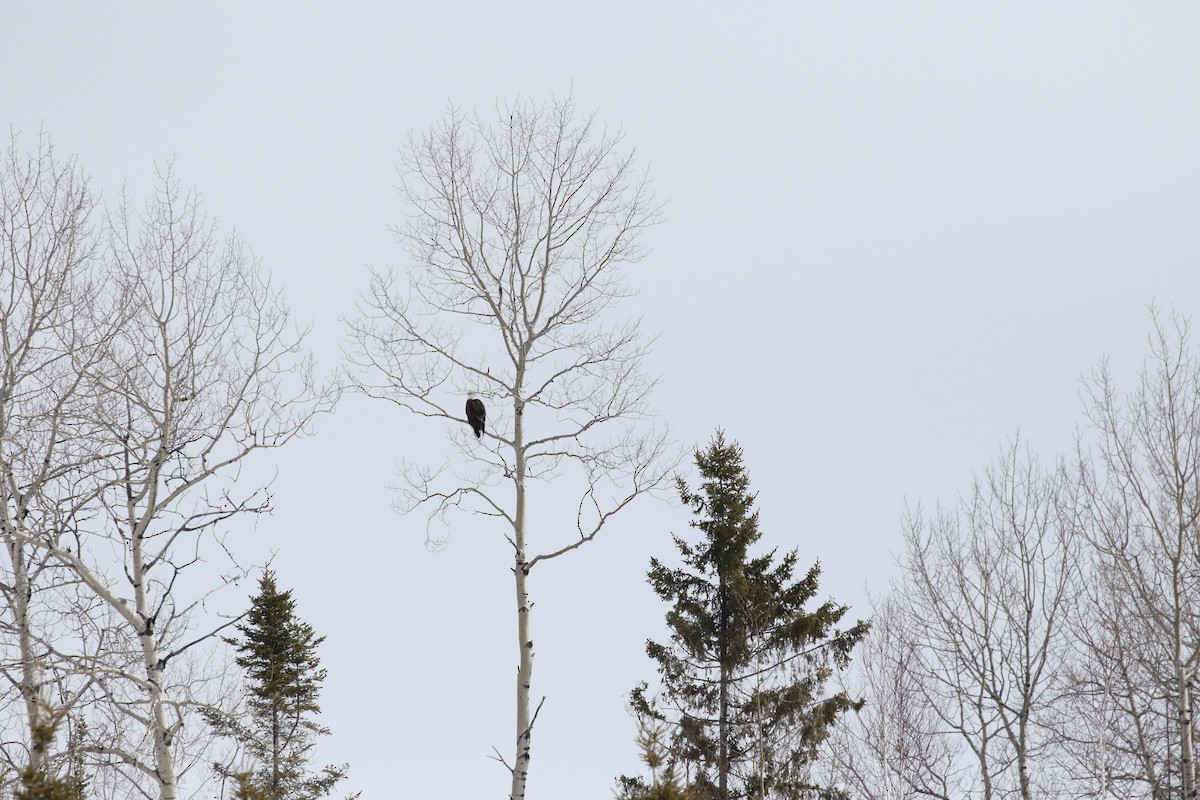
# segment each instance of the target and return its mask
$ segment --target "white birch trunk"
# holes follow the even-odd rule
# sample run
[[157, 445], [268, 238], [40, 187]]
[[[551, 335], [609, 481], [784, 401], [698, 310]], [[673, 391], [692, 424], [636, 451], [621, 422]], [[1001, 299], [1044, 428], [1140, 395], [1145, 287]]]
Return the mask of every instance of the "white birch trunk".
[[[147, 573], [144, 544], [147, 519], [135, 519], [133, 507], [129, 506], [130, 522], [133, 529], [131, 540], [131, 575], [135, 591], [135, 614], [141, 626], [138, 634], [148, 685], [147, 699], [149, 704], [150, 732], [153, 740], [155, 775], [158, 782], [161, 800], [178, 800], [178, 782], [172, 744], [173, 730], [167, 719], [167, 699], [164, 689], [164, 663], [155, 630], [155, 621], [147, 591]], [[156, 508], [158, 471], [154, 468], [150, 471], [148, 508]], [[161, 450], [156, 462], [161, 461]]]
[[[1197, 796], [1195, 772], [1194, 739], [1190, 691], [1191, 677], [1186, 668], [1180, 668], [1177, 673], [1178, 686], [1177, 699], [1178, 717], [1180, 733], [1180, 762], [1181, 780], [1184, 800], [1195, 800]], [[1182, 646], [1179, 646], [1177, 657], [1182, 661]]]
[[167, 699], [162, 685], [164, 674], [162, 660], [158, 657], [156, 636], [147, 628], [148, 632], [141, 637], [144, 658], [147, 665], [147, 677], [150, 685], [149, 698], [151, 714], [151, 731], [153, 736], [155, 769], [161, 800], [178, 800], [178, 785], [173, 748], [173, 729], [167, 718]]
[[34, 649], [34, 638], [31, 626], [30, 610], [32, 589], [29, 573], [28, 555], [24, 544], [13, 537], [8, 543], [13, 573], [13, 606], [11, 612], [18, 635], [18, 656], [20, 660], [19, 689], [26, 709], [29, 744], [28, 766], [36, 770], [42, 770], [46, 767], [48, 742], [40, 740], [39, 732], [48, 722], [49, 709], [42, 684], [43, 670], [42, 665]]
[[515, 492], [514, 539], [514, 573], [517, 613], [517, 632], [519, 659], [516, 690], [516, 726], [515, 753], [512, 772], [511, 800], [524, 800], [531, 754], [532, 722], [530, 715], [530, 695], [534, 652], [530, 626], [531, 605], [527, 586], [530, 566], [527, 559], [526, 538], [526, 462], [524, 450], [524, 418], [522, 405], [519, 399], [514, 403]]

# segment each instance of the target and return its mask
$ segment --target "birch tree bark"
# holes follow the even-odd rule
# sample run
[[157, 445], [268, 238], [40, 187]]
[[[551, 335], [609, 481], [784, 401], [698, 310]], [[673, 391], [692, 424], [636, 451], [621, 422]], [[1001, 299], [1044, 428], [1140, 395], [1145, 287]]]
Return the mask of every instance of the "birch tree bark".
[[[426, 133], [411, 138], [401, 169], [412, 216], [398, 232], [412, 260], [406, 287], [391, 274], [374, 271], [368, 291], [348, 325], [352, 346], [350, 382], [360, 391], [445, 427], [461, 459], [457, 468], [408, 467], [401, 511], [426, 507], [434, 517], [457, 508], [492, 518], [512, 549], [518, 661], [513, 756], [496, 756], [511, 771], [511, 800], [525, 797], [537, 708], [531, 702], [534, 656], [530, 578], [533, 568], [585, 545], [636, 498], [659, 485], [673, 464], [664, 458], [665, 435], [646, 428], [648, 395], [654, 383], [641, 372], [646, 346], [637, 321], [622, 320], [613, 313], [617, 301], [630, 294], [620, 267], [641, 260], [640, 234], [661, 217], [644, 174], [636, 169], [633, 154], [622, 149], [621, 136], [600, 128], [592, 117], [580, 117], [570, 99], [541, 106], [526, 102], [498, 108], [493, 120], [454, 111]], [[574, 519], [533, 536], [527, 524], [531, 485], [553, 479], [558, 493], [574, 478], [578, 489]], [[475, 390], [491, 407], [482, 441], [467, 433], [462, 410], [466, 391]], [[553, 539], [550, 531], [574, 530], [572, 537]]]

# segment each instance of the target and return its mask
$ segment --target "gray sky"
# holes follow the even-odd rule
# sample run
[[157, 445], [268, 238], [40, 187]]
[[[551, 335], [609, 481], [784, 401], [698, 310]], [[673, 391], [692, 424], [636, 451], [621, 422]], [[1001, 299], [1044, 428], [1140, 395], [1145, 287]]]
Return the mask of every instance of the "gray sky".
[[[1151, 300], [1191, 315], [1200, 311], [1200, 9], [1193, 3], [743, 3], [452, 3], [212, 3], [7, 5], [0, 13], [0, 118], [31, 142], [42, 125], [63, 154], [74, 152], [110, 201], [124, 184], [140, 200], [156, 165], [174, 156], [178, 176], [201, 191], [207, 211], [241, 233], [314, 330], [310, 343], [327, 368], [336, 364], [344, 314], [366, 284], [366, 265], [405, 267], [404, 254], [386, 228], [405, 213], [394, 187], [397, 150], [410, 130], [427, 128], [451, 103], [487, 110], [497, 97], [545, 98], [574, 89], [578, 104], [625, 131], [668, 204], [667, 221], [646, 238], [654, 253], [629, 273], [641, 293], [624, 307], [661, 335], [649, 366], [663, 377], [655, 402], [683, 444], [704, 443], [718, 425], [744, 446], [767, 541], [824, 563], [824, 589], [862, 614], [891, 575], [904, 502], [952, 500], [1018, 429], [1045, 456], [1069, 446], [1079, 423], [1078, 380], [1106, 353], [1126, 386], [1144, 349]], [[508, 775], [487, 754], [510, 751], [515, 653], [509, 552], [497, 531], [461, 518], [440, 555], [424, 549], [425, 519], [393, 514], [389, 488], [399, 456], [441, 462], [445, 440], [387, 406], [350, 397], [311, 439], [282, 452], [275, 515], [235, 533], [246, 561], [275, 551], [279, 582], [295, 589], [301, 614], [326, 636], [323, 759], [351, 762], [351, 786], [368, 797], [503, 797]], [[530, 798], [608, 798], [614, 775], [638, 769], [624, 693], [653, 672], [641, 643], [661, 635], [663, 608], [643, 581], [650, 554], [670, 555], [669, 532], [685, 530], [685, 511], [648, 502], [593, 544], [535, 574], [536, 693], [549, 695], [535, 735]]]

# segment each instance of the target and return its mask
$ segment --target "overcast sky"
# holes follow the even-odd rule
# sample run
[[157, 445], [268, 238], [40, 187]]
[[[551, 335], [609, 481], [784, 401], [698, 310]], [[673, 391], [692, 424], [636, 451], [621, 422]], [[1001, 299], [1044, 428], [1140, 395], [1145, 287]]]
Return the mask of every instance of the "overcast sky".
[[[458, 3], [8, 3], [0, 12], [0, 119], [32, 146], [39, 126], [87, 170], [108, 201], [125, 185], [140, 200], [166, 159], [227, 229], [236, 228], [285, 291], [297, 316], [313, 322], [310, 344], [326, 368], [337, 366], [343, 315], [366, 285], [367, 266], [407, 269], [404, 252], [387, 229], [406, 213], [395, 189], [397, 154], [409, 131], [428, 128], [451, 103], [487, 111], [496, 99], [567, 94], [627, 135], [667, 203], [667, 221], [646, 237], [653, 254], [629, 273], [640, 293], [624, 306], [660, 335], [649, 368], [663, 378], [654, 403], [684, 445], [704, 444], [718, 425], [743, 444], [767, 542], [824, 564], [823, 590], [864, 615], [893, 572], [904, 502], [953, 500], [1017, 431], [1047, 457], [1069, 446], [1080, 423], [1079, 380], [1107, 353], [1126, 387], [1145, 348], [1150, 301], [1194, 315], [1200, 308], [1200, 6], [1195, 3]], [[440, 463], [450, 450], [442, 433], [385, 405], [351, 397], [308, 439], [261, 468], [278, 471], [275, 515], [233, 531], [245, 561], [274, 557], [280, 585], [294, 588], [301, 615], [326, 637], [322, 759], [351, 762], [349, 783], [366, 797], [497, 798], [507, 794], [508, 776], [487, 754], [510, 751], [516, 653], [509, 554], [498, 530], [460, 519], [444, 552], [425, 550], [426, 519], [395, 515], [389, 485], [399, 457]], [[642, 642], [662, 635], [663, 608], [643, 581], [650, 554], [670, 555], [669, 533], [686, 529], [684, 510], [652, 501], [635, 510], [601, 539], [535, 574], [536, 696], [549, 696], [535, 732], [530, 798], [608, 799], [614, 775], [639, 769], [623, 697], [638, 680], [654, 676]]]

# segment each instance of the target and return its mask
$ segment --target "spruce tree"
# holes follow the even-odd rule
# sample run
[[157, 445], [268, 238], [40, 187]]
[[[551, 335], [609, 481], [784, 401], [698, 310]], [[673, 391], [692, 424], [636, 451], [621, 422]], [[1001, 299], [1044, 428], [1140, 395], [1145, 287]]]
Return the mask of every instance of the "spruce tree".
[[[82, 800], [86, 797], [87, 781], [83, 776], [82, 766], [74, 756], [68, 775], [57, 776], [48, 771], [45, 765], [38, 767], [29, 765], [20, 772], [18, 785], [13, 796], [14, 800]], [[52, 714], [49, 721], [33, 727], [32, 738], [35, 746], [48, 749], [54, 740], [58, 724], [59, 716]], [[74, 750], [74, 742], [68, 746], [68, 751]]]
[[217, 764], [218, 770], [237, 780], [239, 797], [267, 800], [312, 800], [327, 796], [346, 775], [346, 766], [327, 766], [318, 774], [309, 774], [308, 765], [316, 737], [330, 732], [317, 723], [319, 690], [327, 672], [320, 665], [316, 650], [325, 638], [316, 636], [312, 626], [298, 619], [291, 591], [279, 591], [272, 572], [266, 570], [260, 579], [259, 590], [243, 623], [236, 626], [242, 638], [225, 640], [240, 653], [235, 662], [245, 670], [249, 713], [244, 719], [213, 719], [214, 724], [237, 740], [257, 767], [247, 773]]
[[687, 791], [681, 786], [675, 772], [676, 764], [671, 755], [669, 727], [665, 722], [647, 715], [640, 715], [638, 719], [639, 730], [637, 740], [643, 761], [650, 770], [650, 782], [641, 777], [620, 776], [617, 781], [617, 789], [615, 793], [617, 800], [689, 800]]
[[741, 448], [718, 431], [707, 450], [695, 452], [702, 483], [694, 492], [681, 477], [677, 482], [681, 499], [694, 515], [689, 525], [700, 533], [697, 541], [674, 536], [683, 566], [674, 569], [653, 558], [648, 576], [654, 591], [671, 606], [665, 618], [671, 635], [667, 643], [647, 642], [647, 653], [656, 663], [661, 685], [656, 703], [649, 700], [645, 683], [632, 692], [632, 705], [641, 718], [671, 722], [675, 732], [671, 758], [684, 775], [688, 797], [715, 799], [834, 797], [838, 792], [813, 784], [810, 767], [829, 728], [842, 713], [862, 705], [842, 692], [828, 693], [826, 683], [835, 670], [847, 666], [852, 649], [868, 631], [862, 620], [845, 630], [836, 628], [848, 608], [829, 600], [809, 611], [808, 606], [818, 592], [819, 562], [797, 579], [798, 552], [754, 554], [750, 551], [762, 536]]

